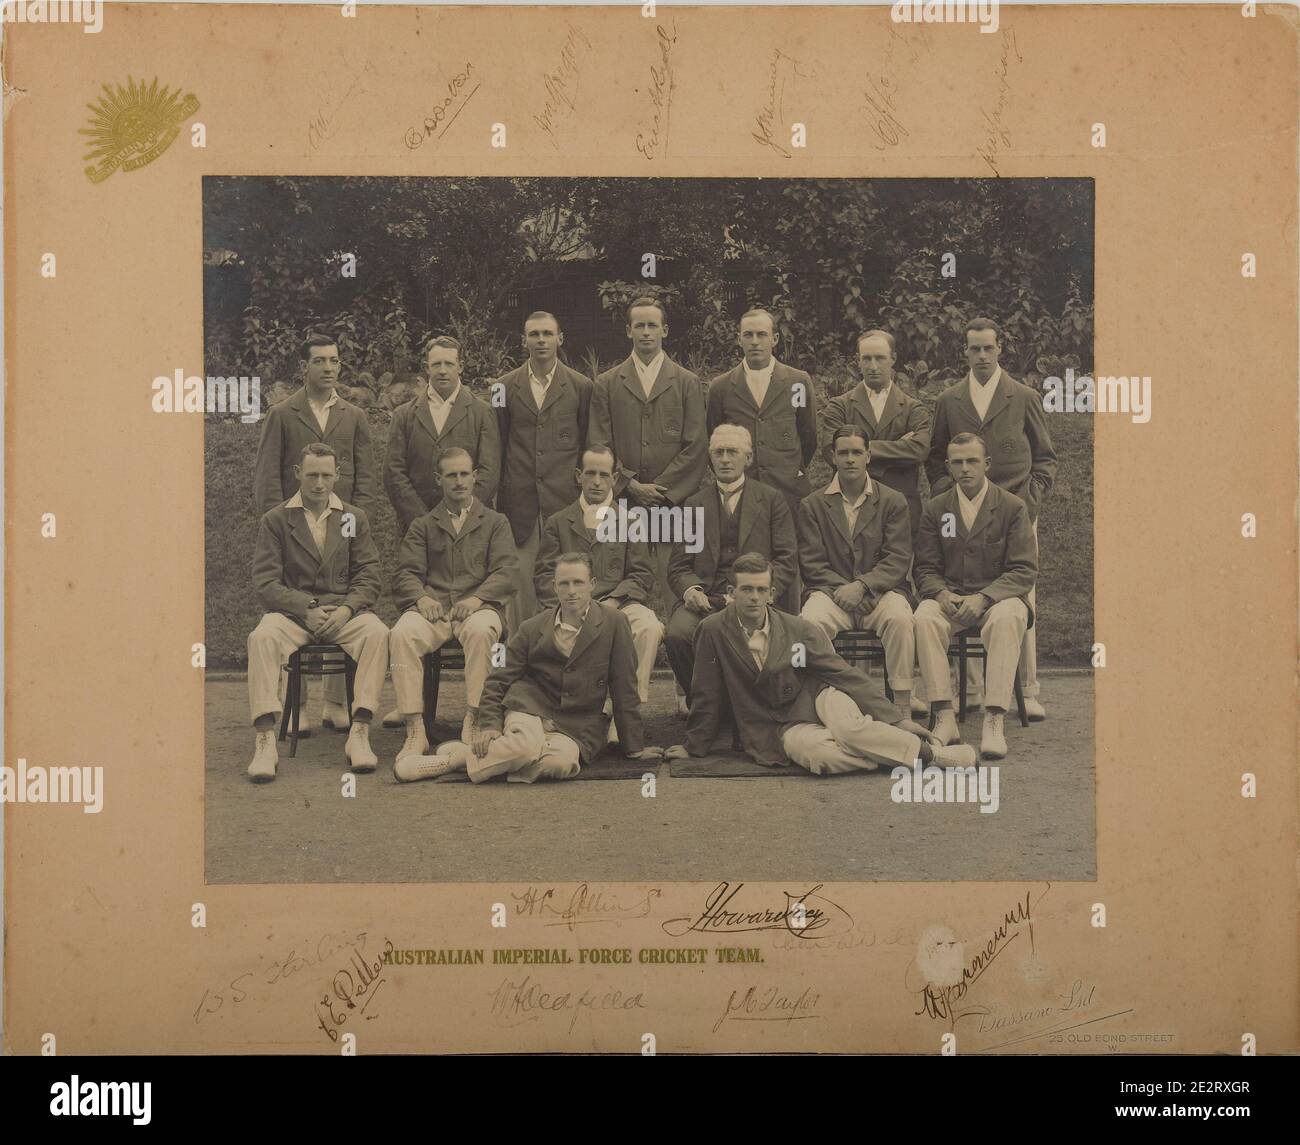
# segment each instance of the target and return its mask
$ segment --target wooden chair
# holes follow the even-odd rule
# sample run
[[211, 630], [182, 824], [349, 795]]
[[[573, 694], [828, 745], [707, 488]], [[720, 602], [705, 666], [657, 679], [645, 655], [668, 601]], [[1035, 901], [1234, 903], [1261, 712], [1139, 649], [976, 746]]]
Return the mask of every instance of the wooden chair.
[[[978, 631], [965, 631], [952, 638], [948, 651], [949, 658], [956, 656], [958, 664], [958, 722], [964, 722], [967, 711], [967, 662], [972, 657], [981, 660], [987, 673], [987, 651]], [[1029, 727], [1029, 721], [1021, 681], [1018, 670], [1014, 678], [1014, 694], [1022, 727]]]
[[834, 650], [845, 660], [851, 663], [879, 663], [885, 676], [884, 688], [887, 697], [892, 703], [894, 698], [892, 690], [888, 682], [887, 670], [885, 666], [885, 650], [877, 635], [869, 631], [855, 630], [845, 630], [835, 637], [833, 643]]
[[295, 757], [299, 737], [300, 714], [305, 692], [305, 676], [314, 675], [326, 676], [344, 674], [346, 683], [346, 704], [350, 724], [356, 664], [338, 644], [307, 644], [293, 652], [282, 670], [287, 671], [286, 693], [279, 738], [282, 742], [287, 734], [290, 741], [290, 757]]
[[423, 656], [423, 722], [426, 737], [430, 744], [435, 743], [434, 727], [442, 669], [465, 669], [464, 650], [456, 639], [452, 638], [438, 649]]

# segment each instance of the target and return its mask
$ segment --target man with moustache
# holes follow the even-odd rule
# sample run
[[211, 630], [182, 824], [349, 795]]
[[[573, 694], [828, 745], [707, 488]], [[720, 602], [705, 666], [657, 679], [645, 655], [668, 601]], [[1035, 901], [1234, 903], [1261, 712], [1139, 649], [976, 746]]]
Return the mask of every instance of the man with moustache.
[[[342, 365], [336, 341], [327, 335], [308, 335], [299, 350], [304, 366], [304, 385], [295, 393], [270, 407], [261, 433], [254, 466], [254, 499], [259, 515], [295, 496], [299, 492], [298, 467], [304, 447], [312, 443], [329, 444], [338, 464], [334, 494], [346, 503], [355, 503], [372, 521], [379, 508], [378, 484], [366, 411], [336, 393]], [[350, 723], [345, 705], [345, 682], [339, 674], [326, 677], [322, 723], [327, 727], [343, 729]], [[311, 731], [304, 714], [300, 734]]]
[[423, 655], [440, 648], [454, 636], [464, 649], [467, 710], [462, 725], [462, 738], [472, 735], [493, 648], [502, 631], [502, 615], [517, 581], [517, 558], [509, 524], [504, 516], [488, 508], [474, 495], [477, 471], [467, 450], [452, 445], [438, 457], [441, 497], [430, 511], [415, 519], [402, 542], [393, 583], [394, 602], [404, 611], [389, 636], [391, 669], [400, 714], [406, 726], [406, 738], [398, 756], [427, 754], [428, 746], [423, 724]]
[[653, 568], [647, 543], [607, 537], [612, 527], [607, 523], [605, 535], [599, 529], [607, 515], [616, 515], [613, 495], [618, 467], [614, 452], [604, 444], [589, 446], [582, 455], [582, 465], [575, 475], [582, 492], [576, 501], [545, 521], [535, 577], [536, 594], [540, 607], [550, 610], [558, 605], [554, 585], [555, 566], [560, 553], [575, 552], [586, 554], [591, 561], [594, 580], [593, 599], [613, 605], [628, 619], [636, 652], [638, 693], [641, 704], [648, 703], [650, 678], [665, 626], [647, 605], [653, 589]]
[[738, 340], [744, 359], [730, 371], [714, 379], [708, 391], [707, 428], [711, 434], [722, 423], [738, 424], [749, 431], [753, 445], [752, 478], [783, 493], [792, 517], [797, 513], [799, 502], [812, 491], [804, 470], [814, 457], [817, 446], [817, 405], [810, 375], [777, 361], [773, 354], [779, 338], [772, 315], [764, 309], [751, 309], [740, 317]]
[[759, 763], [793, 762], [820, 776], [916, 763], [966, 767], [976, 762], [973, 750], [966, 745], [946, 746], [889, 704], [871, 679], [838, 656], [819, 626], [771, 607], [773, 564], [761, 554], [747, 553], [736, 560], [734, 600], [723, 610], [702, 620], [698, 630], [691, 705], [685, 743], [667, 749], [665, 759], [710, 755], [725, 713], [732, 719], [745, 752]]
[[613, 719], [626, 757], [642, 760], [660, 759], [661, 749], [645, 748], [636, 682], [636, 660], [629, 623], [617, 607], [593, 599], [593, 579], [589, 558], [577, 552], [560, 554], [556, 561], [553, 587], [558, 604], [525, 621], [510, 637], [504, 665], [491, 672], [484, 691], [479, 724], [471, 740], [442, 743], [433, 755], [407, 755], [396, 760], [395, 777], [402, 782], [432, 779], [456, 770], [467, 771], [471, 782], [480, 783], [503, 776], [510, 782], [571, 779], [601, 751], [606, 739], [603, 711], [607, 698], [612, 702]]
[[897, 705], [905, 717], [910, 717], [915, 651], [912, 608], [908, 600], [906, 583], [912, 560], [911, 530], [904, 495], [873, 480], [868, 472], [875, 444], [869, 445], [865, 430], [850, 423], [837, 428], [831, 444], [836, 475], [824, 490], [811, 494], [801, 503], [797, 524], [800, 564], [805, 595], [801, 617], [816, 624], [831, 641], [842, 631], [853, 629], [877, 633], [884, 647], [886, 672]]
[[1004, 759], [1008, 753], [1002, 724], [1012, 696], [1017, 663], [1026, 630], [1035, 620], [1030, 598], [1037, 575], [1037, 552], [1025, 503], [989, 480], [990, 461], [984, 441], [974, 433], [959, 433], [949, 441], [947, 466], [951, 483], [946, 490], [927, 502], [915, 546], [914, 577], [923, 600], [914, 615], [917, 652], [926, 692], [935, 713], [934, 734], [945, 743], [955, 742], [960, 735], [952, 708], [953, 692], [947, 652], [952, 636], [978, 626], [987, 657], [981, 755], [987, 759]]
[[[857, 346], [861, 383], [827, 403], [822, 416], [824, 430], [832, 437], [841, 426], [852, 425], [861, 428], [870, 447], [870, 477], [906, 497], [912, 536], [918, 528], [922, 506], [919, 488], [920, 470], [930, 451], [932, 419], [925, 404], [903, 392], [894, 380], [895, 344], [892, 333], [874, 328], [859, 336]], [[828, 444], [825, 457], [833, 463], [832, 450]]]
[[397, 516], [399, 542], [414, 519], [431, 510], [443, 496], [436, 460], [451, 446], [467, 450], [474, 467], [474, 495], [482, 505], [492, 506], [500, 475], [501, 454], [497, 420], [490, 407], [461, 384], [460, 343], [446, 335], [433, 338], [426, 350], [427, 389], [394, 411], [389, 431], [384, 484]]
[[372, 772], [378, 763], [369, 741], [369, 727], [388, 667], [388, 630], [372, 610], [381, 588], [380, 564], [365, 511], [340, 499], [334, 491], [338, 480], [337, 456], [330, 445], [317, 441], [306, 444], [295, 467], [300, 485], [294, 495], [262, 516], [253, 561], [253, 585], [266, 611], [247, 641], [249, 698], [256, 750], [246, 772], [255, 783], [274, 781], [278, 762], [275, 725], [283, 709], [278, 689], [283, 665], [295, 650], [309, 643], [336, 643], [356, 663], [351, 727], [343, 754], [354, 772]]
[[[639, 297], [627, 307], [627, 332], [633, 352], [621, 365], [600, 375], [592, 392], [590, 442], [611, 445], [621, 464], [613, 496], [647, 507], [680, 505], [699, 488], [708, 463], [704, 392], [698, 377], [669, 358], [662, 348], [669, 328], [663, 303], [649, 297]], [[661, 545], [651, 552], [665, 615], [674, 599], [668, 584], [669, 546]]]
[[746, 474], [753, 455], [749, 431], [739, 426], [724, 424], [717, 427], [710, 438], [709, 454], [715, 480], [687, 499], [684, 508], [687, 513], [703, 509], [702, 548], [698, 553], [687, 553], [684, 542], [674, 543], [669, 576], [675, 596], [680, 598], [667, 624], [664, 641], [669, 661], [680, 689], [689, 697], [694, 660], [693, 643], [696, 629], [703, 618], [726, 607], [732, 600], [734, 582], [731, 567], [738, 555], [754, 551], [773, 561], [772, 594], [785, 595], [795, 579], [797, 564], [795, 529], [784, 495]]
[[[1008, 376], [999, 365], [1001, 348], [999, 327], [991, 319], [979, 317], [968, 322], [964, 334], [969, 376], [941, 394], [936, 404], [931, 449], [927, 467], [933, 497], [953, 486], [947, 467], [948, 444], [960, 433], [975, 433], [985, 442], [988, 452], [988, 480], [1022, 499], [1028, 512], [1036, 550], [1038, 514], [1054, 482], [1057, 466], [1040, 393]], [[1026, 633], [1019, 666], [1028, 717], [1034, 722], [1045, 718], [1037, 675], [1036, 633], [1032, 625]], [[978, 690], [981, 672], [976, 664], [971, 680]], [[1031, 592], [1027, 603], [1036, 610], [1036, 594]]]
[[498, 500], [511, 525], [519, 557], [516, 594], [508, 606], [508, 625], [512, 632], [537, 611], [533, 577], [543, 521], [571, 502], [573, 489], [571, 475], [578, 467], [588, 435], [592, 381], [559, 362], [557, 355], [564, 338], [557, 319], [550, 313], [537, 311], [525, 320], [522, 342], [529, 360], [493, 384], [503, 461]]

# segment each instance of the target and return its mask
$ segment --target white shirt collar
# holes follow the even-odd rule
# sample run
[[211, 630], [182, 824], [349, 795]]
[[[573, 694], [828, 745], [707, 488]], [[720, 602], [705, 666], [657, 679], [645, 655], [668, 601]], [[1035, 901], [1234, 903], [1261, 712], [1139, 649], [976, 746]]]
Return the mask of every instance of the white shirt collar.
[[967, 497], [959, 485], [953, 483], [959, 499], [959, 503], [973, 510], [972, 517], [977, 514], [987, 494], [990, 482], [986, 477], [980, 492], [972, 499]]
[[[561, 606], [557, 606], [556, 611], [554, 625], [555, 628], [565, 627], [576, 630], [575, 626], [569, 624], [563, 620], [563, 612]], [[580, 618], [577, 628], [580, 628], [585, 621], [595, 601], [594, 597], [589, 602], [587, 607]]]
[[549, 386], [555, 375], [558, 365], [558, 357], [556, 361], [552, 366], [550, 370], [543, 378], [539, 378], [534, 370], [531, 358], [527, 364], [528, 378], [532, 384]]
[[317, 403], [313, 402], [309, 394], [304, 390], [304, 395], [308, 401], [309, 405], [319, 405], [320, 408], [328, 408], [337, 402], [339, 398], [337, 387], [331, 390], [329, 399], [323, 403]]
[[973, 386], [978, 386], [984, 391], [990, 392], [995, 389], [1002, 376], [1002, 370], [999, 364], [987, 383], [979, 383], [972, 370], [968, 372], [968, 381]]
[[[307, 512], [307, 508], [302, 499], [301, 487], [285, 504], [285, 508], [299, 508]], [[344, 506], [340, 498], [336, 494], [331, 493], [323, 516], [332, 510], [342, 510]]]
[[656, 380], [665, 359], [665, 352], [661, 349], [648, 365], [644, 363], [634, 351], [631, 357], [636, 370], [643, 382]]
[[454, 390], [446, 399], [442, 398], [436, 391], [431, 383], [428, 384], [427, 393], [428, 401], [432, 404], [438, 406], [445, 405], [449, 406], [454, 404], [460, 393], [462, 384], [458, 381]]
[[580, 494], [579, 500], [580, 508], [583, 517], [584, 527], [594, 530], [604, 518], [604, 511], [612, 505], [613, 497], [612, 490], [603, 501], [593, 504], [588, 503], [584, 494]]
[[737, 621], [741, 628], [742, 634], [746, 635], [747, 639], [752, 639], [754, 635], [761, 634], [768, 637], [770, 634], [770, 609], [765, 609], [763, 624], [752, 633], [748, 633], [745, 628], [744, 624], [737, 611]]
[[[840, 486], [838, 472], [823, 492], [827, 495], [839, 494], [847, 499], [847, 495], [842, 490]], [[859, 496], [854, 504], [859, 505], [865, 500], [866, 496], [872, 493], [872, 483], [869, 474], [867, 474], [862, 494]]]
[[715, 479], [715, 483], [719, 491], [724, 497], [728, 497], [739, 490], [743, 486], [745, 479], [745, 475], [743, 475], [733, 483], [729, 485], [725, 485]]
[[770, 381], [773, 371], [777, 361], [773, 355], [766, 367], [758, 370], [751, 369], [748, 365], [747, 360], [742, 359], [742, 363], [746, 377], [749, 379], [759, 378]]

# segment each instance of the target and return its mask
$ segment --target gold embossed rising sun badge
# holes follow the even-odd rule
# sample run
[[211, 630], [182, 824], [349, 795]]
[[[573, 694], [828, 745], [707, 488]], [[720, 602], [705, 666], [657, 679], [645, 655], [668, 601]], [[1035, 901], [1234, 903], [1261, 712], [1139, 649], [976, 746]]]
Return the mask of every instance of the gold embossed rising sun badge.
[[92, 148], [83, 158], [95, 164], [85, 168], [85, 174], [94, 184], [103, 181], [119, 168], [128, 172], [150, 163], [167, 149], [179, 133], [181, 124], [199, 109], [198, 99], [190, 92], [181, 97], [180, 90], [159, 89], [156, 76], [150, 85], [138, 84], [129, 77], [127, 87], [103, 85], [104, 97], [87, 106], [92, 113], [91, 127], [79, 129], [79, 133], [91, 137]]

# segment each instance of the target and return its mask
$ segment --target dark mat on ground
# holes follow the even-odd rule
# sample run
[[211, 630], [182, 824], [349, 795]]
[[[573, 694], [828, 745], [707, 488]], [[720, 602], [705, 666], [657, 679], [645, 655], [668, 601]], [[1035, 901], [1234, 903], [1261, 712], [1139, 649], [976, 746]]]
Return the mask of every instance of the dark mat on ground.
[[[622, 756], [602, 753], [594, 762], [581, 768], [578, 774], [566, 782], [586, 780], [639, 780], [647, 773], [656, 774], [662, 760], [633, 760]], [[437, 783], [470, 783], [466, 772], [453, 772], [431, 781]]]
[[674, 759], [669, 761], [669, 774], [673, 778], [785, 777], [808, 774], [804, 769], [791, 765], [768, 765], [756, 763], [747, 756], [734, 753], [720, 753], [715, 755], [685, 759]]

